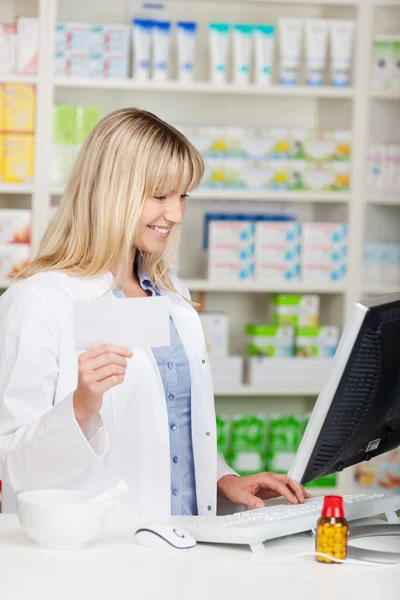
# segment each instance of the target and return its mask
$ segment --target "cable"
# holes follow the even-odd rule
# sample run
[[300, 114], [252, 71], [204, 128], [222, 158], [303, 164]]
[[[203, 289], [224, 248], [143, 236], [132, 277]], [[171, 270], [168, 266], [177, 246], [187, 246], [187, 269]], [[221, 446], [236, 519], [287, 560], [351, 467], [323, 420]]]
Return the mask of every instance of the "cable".
[[304, 552], [293, 555], [270, 559], [258, 560], [254, 555], [251, 560], [256, 564], [264, 565], [264, 566], [270, 563], [286, 561], [293, 559], [299, 558], [305, 556], [319, 556], [330, 560], [335, 563], [352, 564], [362, 566], [371, 566], [385, 568], [396, 567], [400, 567], [400, 563], [378, 563], [370, 561], [366, 561], [348, 558], [344, 559], [333, 558], [333, 557], [327, 554], [318, 552]]

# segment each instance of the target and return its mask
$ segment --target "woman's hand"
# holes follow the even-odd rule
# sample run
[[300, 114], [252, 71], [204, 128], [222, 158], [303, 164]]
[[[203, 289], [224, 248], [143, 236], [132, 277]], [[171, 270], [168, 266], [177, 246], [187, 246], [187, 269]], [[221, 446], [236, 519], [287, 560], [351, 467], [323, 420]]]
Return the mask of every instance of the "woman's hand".
[[78, 374], [78, 385], [73, 397], [73, 404], [75, 416], [81, 428], [84, 429], [92, 417], [100, 412], [102, 401], [103, 394], [111, 388], [124, 382], [127, 364], [127, 359], [133, 355], [132, 351], [124, 347], [111, 344], [107, 344], [93, 348], [83, 353], [79, 357]]
[[291, 479], [287, 475], [262, 472], [257, 474], [248, 476], [240, 477], [233, 475], [224, 475], [218, 482], [218, 495], [226, 498], [237, 504], [243, 504], [247, 505], [251, 508], [261, 508], [265, 506], [264, 501], [265, 500], [282, 496], [288, 500], [292, 504], [304, 503], [304, 500], [312, 496], [304, 490], [303, 486]]

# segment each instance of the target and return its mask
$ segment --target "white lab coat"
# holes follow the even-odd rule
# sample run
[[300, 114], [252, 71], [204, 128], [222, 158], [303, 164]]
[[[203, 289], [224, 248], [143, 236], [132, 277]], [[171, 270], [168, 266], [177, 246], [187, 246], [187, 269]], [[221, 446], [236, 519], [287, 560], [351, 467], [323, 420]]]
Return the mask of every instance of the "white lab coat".
[[[77, 386], [78, 354], [75, 350], [72, 322], [74, 300], [100, 298], [112, 285], [112, 274], [106, 273], [93, 277], [73, 277], [60, 272], [47, 271], [15, 283], [0, 297], [0, 477], [3, 481], [3, 511], [15, 510], [15, 492], [30, 489], [55, 487], [103, 490], [123, 477], [127, 482], [130, 490], [120, 502], [120, 510], [128, 511], [131, 515], [170, 516], [170, 456], [167, 411], [162, 380], [151, 349], [136, 349], [128, 364], [124, 383], [113, 388], [103, 396], [103, 405], [100, 415], [93, 418], [84, 433], [79, 427], [73, 413], [73, 393]], [[170, 312], [189, 359], [192, 379], [192, 433], [198, 510], [201, 515], [214, 515], [217, 509], [216, 485], [219, 478], [233, 472], [217, 453], [214, 400], [210, 367], [200, 320], [196, 311], [176, 293], [164, 292], [169, 301]], [[175, 280], [176, 289], [186, 297], [188, 292], [180, 281]], [[118, 311], [118, 299], [110, 292], [110, 300], [114, 299]]]

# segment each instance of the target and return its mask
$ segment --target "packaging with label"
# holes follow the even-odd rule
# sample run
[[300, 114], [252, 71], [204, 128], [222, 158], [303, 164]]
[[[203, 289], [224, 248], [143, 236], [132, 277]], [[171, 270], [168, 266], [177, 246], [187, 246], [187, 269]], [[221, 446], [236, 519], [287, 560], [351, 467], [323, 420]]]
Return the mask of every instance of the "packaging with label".
[[34, 135], [12, 134], [4, 134], [3, 139], [3, 146], [4, 150], [3, 157], [3, 177], [5, 182], [14, 183], [32, 183], [34, 174]]
[[370, 285], [382, 285], [383, 281], [382, 256], [382, 251], [381, 244], [376, 242], [367, 242], [364, 247], [363, 268], [363, 282]]
[[265, 463], [267, 436], [267, 420], [265, 415], [261, 414], [240, 414], [232, 416], [231, 433], [231, 466], [239, 475], [244, 476], [256, 473], [264, 470]]
[[393, 55], [392, 59], [393, 63], [392, 78], [392, 83], [391, 87], [392, 91], [396, 92], [400, 92], [400, 36], [396, 36], [396, 38], [393, 42]]
[[92, 31], [92, 26], [88, 23], [82, 23], [68, 22], [66, 23], [57, 23], [55, 29], [55, 52], [70, 52], [88, 56], [90, 52]]
[[371, 460], [367, 462], [362, 462], [354, 467], [354, 482], [357, 488], [363, 493], [369, 494], [373, 493], [396, 494], [400, 494], [400, 449], [398, 448], [391, 451], [375, 457]]
[[230, 445], [231, 420], [230, 416], [221, 414], [216, 414], [217, 440], [217, 448], [218, 452], [227, 462], [230, 461]]
[[222, 221], [211, 221], [209, 225], [208, 268], [208, 275], [210, 279], [227, 280], [238, 280], [247, 281], [252, 280], [254, 273], [254, 223], [251, 221]]
[[347, 225], [332, 223], [304, 223], [302, 231], [303, 238], [302, 253], [302, 268], [303, 280], [309, 282], [319, 281], [320, 282], [334, 282], [341, 281], [346, 277], [347, 270], [348, 240], [347, 242], [348, 229]]
[[349, 160], [351, 156], [351, 132], [343, 130], [313, 130], [297, 129], [291, 131], [290, 144], [290, 158], [296, 160], [304, 160], [324, 162]]
[[294, 352], [294, 328], [290, 326], [264, 325], [258, 325], [250, 324], [246, 326], [246, 334], [250, 340], [247, 346], [247, 352], [249, 356], [287, 357], [293, 356]]
[[336, 191], [341, 192], [350, 190], [350, 180], [351, 166], [348, 161], [315, 162], [302, 160], [290, 160], [287, 165], [288, 179], [288, 189], [295, 191]]
[[3, 128], [5, 132], [19, 132], [30, 133], [34, 131], [35, 127], [35, 87], [28, 84], [5, 84], [4, 90]]
[[84, 142], [94, 127], [99, 121], [101, 118], [101, 112], [98, 107], [82, 106], [75, 106], [75, 129], [76, 133], [75, 136], [77, 145], [80, 145]]
[[391, 144], [387, 146], [387, 171], [385, 179], [386, 189], [387, 193], [394, 194], [392, 195], [400, 194], [400, 144]]
[[68, 105], [55, 105], [53, 108], [53, 132], [52, 149], [51, 172], [51, 180], [53, 185], [63, 185], [67, 180], [72, 166], [77, 154], [76, 119], [76, 107]]
[[9, 244], [29, 244], [31, 235], [31, 211], [23, 209], [0, 209], [0, 245]]
[[0, 23], [0, 75], [8, 75], [16, 73], [16, 50], [17, 28], [16, 24], [12, 23]]
[[383, 193], [386, 189], [387, 164], [386, 159], [386, 152], [385, 145], [381, 144], [370, 144], [368, 151], [368, 161], [367, 184], [368, 191], [374, 193]]
[[123, 25], [96, 25], [91, 25], [91, 33], [90, 48], [91, 52], [108, 53], [128, 57], [130, 48], [130, 27]]
[[3, 182], [4, 180], [4, 137], [0, 129], [0, 182]]
[[29, 264], [31, 251], [29, 244], [9, 244], [0, 246], [0, 282], [9, 283], [23, 268]]
[[302, 417], [279, 415], [272, 415], [269, 421], [267, 444], [267, 465], [266, 470], [278, 473], [286, 474], [290, 469], [292, 465], [302, 438], [304, 426]]
[[215, 390], [238, 388], [242, 386], [243, 382], [243, 357], [239, 356], [219, 356], [211, 355], [209, 356], [213, 385]]
[[17, 19], [17, 46], [16, 63], [17, 73], [22, 74], [37, 74], [38, 70], [38, 34], [39, 20], [36, 18], [24, 18], [26, 17]]
[[272, 297], [276, 325], [291, 325], [297, 327], [317, 327], [319, 324], [320, 298], [318, 295], [285, 295], [281, 294]]
[[298, 279], [300, 275], [301, 235], [301, 228], [300, 224], [293, 222], [268, 222], [260, 221], [256, 223], [256, 265], [255, 269], [257, 281], [272, 279], [277, 280], [294, 280]]
[[322, 326], [318, 327], [298, 327], [296, 330], [295, 351], [295, 355], [300, 357], [327, 358], [332, 357], [335, 355], [339, 341], [339, 329], [334, 326]]
[[380, 258], [381, 270], [380, 268], [381, 279], [379, 283], [390, 286], [396, 286], [400, 284], [400, 244], [388, 242], [380, 243]]
[[391, 81], [393, 73], [393, 35], [383, 35], [376, 38], [373, 43], [372, 62], [372, 88], [377, 91], [386, 91], [391, 89]]
[[3, 117], [4, 109], [4, 85], [0, 83], [0, 131], [1, 133], [4, 129]]
[[208, 354], [212, 356], [228, 356], [228, 313], [200, 313], [199, 315], [202, 325], [206, 342], [207, 350]]

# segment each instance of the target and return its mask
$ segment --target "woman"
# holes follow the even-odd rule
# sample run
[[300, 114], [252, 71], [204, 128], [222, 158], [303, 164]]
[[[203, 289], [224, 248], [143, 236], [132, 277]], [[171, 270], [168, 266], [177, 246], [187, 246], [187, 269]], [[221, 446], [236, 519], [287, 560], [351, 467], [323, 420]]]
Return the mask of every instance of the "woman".
[[[58, 212], [44, 235], [38, 255], [0, 299], [0, 474], [4, 484], [4, 510], [12, 510], [15, 492], [32, 488], [61, 487], [82, 488], [96, 491], [114, 483], [120, 476], [128, 482], [129, 492], [121, 503], [133, 514], [153, 515], [186, 514], [216, 514], [218, 496], [237, 504], [263, 507], [263, 499], [283, 494], [291, 503], [303, 502], [306, 495], [301, 486], [282, 475], [263, 474], [239, 478], [216, 453], [216, 434], [212, 382], [200, 321], [183, 284], [170, 276], [168, 268], [186, 207], [187, 193], [199, 185], [203, 172], [202, 158], [181, 133], [148, 112], [125, 108], [109, 115], [95, 127], [79, 153]], [[170, 309], [171, 346], [153, 351], [108, 345], [92, 349], [79, 355], [75, 352], [72, 322], [74, 300], [109, 297], [118, 309], [118, 298], [147, 296], [155, 294], [167, 295]]]

